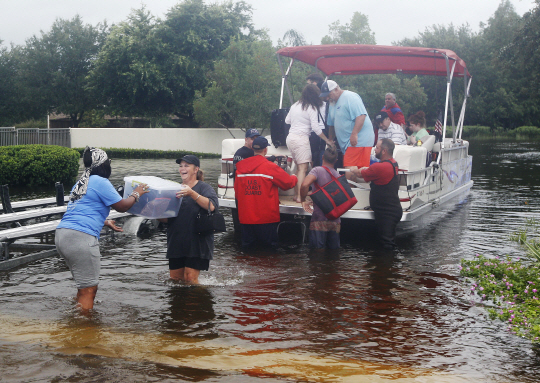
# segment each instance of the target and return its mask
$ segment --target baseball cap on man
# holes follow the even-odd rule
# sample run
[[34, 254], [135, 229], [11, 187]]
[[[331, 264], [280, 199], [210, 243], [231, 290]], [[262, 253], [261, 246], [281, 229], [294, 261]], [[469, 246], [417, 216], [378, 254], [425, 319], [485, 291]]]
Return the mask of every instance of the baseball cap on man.
[[253, 128], [252, 129], [248, 129], [245, 134], [246, 139], [247, 138], [251, 138], [256, 136], [260, 136], [260, 134], [258, 130]]
[[387, 112], [381, 111], [379, 112], [378, 112], [374, 119], [375, 123], [379, 124], [387, 118], [389, 118], [389, 114], [388, 116]]
[[319, 97], [323, 98], [328, 96], [329, 93], [333, 90], [338, 87], [338, 85], [335, 81], [331, 80], [324, 81], [321, 87], [321, 93]]
[[198, 158], [194, 155], [185, 155], [185, 156], [181, 158], [176, 160], [176, 163], [179, 164], [183, 161], [187, 162], [187, 163], [195, 165], [196, 167], [200, 167], [200, 162]]
[[261, 150], [269, 146], [268, 140], [264, 137], [262, 136], [258, 136], [260, 137], [255, 138], [253, 142], [252, 147], [255, 150]]

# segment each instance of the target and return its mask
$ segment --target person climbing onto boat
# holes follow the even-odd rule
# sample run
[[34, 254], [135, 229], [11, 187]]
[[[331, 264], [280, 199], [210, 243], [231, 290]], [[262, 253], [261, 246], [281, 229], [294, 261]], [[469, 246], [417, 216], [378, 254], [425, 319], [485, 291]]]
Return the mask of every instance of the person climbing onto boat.
[[100, 260], [99, 241], [101, 229], [105, 225], [116, 231], [123, 231], [111, 220], [106, 220], [111, 207], [120, 212], [125, 212], [138, 202], [140, 196], [148, 192], [147, 184], [139, 184], [127, 198], [123, 199], [115, 189], [109, 180], [111, 173], [111, 161], [102, 149], [86, 147], [83, 154], [84, 173], [72, 189], [66, 211], [55, 232], [55, 244], [58, 252], [64, 259], [71, 272], [77, 286], [78, 291], [76, 297], [77, 304], [83, 312], [87, 313], [93, 306], [98, 287], [100, 271]]
[[378, 141], [375, 150], [375, 157], [381, 161], [373, 164], [371, 166], [353, 170], [357, 176], [362, 177], [366, 182], [370, 182], [370, 191], [369, 200], [370, 206], [375, 215], [375, 222], [380, 240], [385, 248], [391, 249], [397, 247], [394, 241], [396, 234], [396, 229], [397, 225], [401, 219], [403, 212], [398, 194], [399, 185], [398, 166], [397, 162], [393, 158], [393, 153], [395, 146], [393, 141], [387, 138]]
[[297, 183], [297, 177], [289, 174], [276, 164], [267, 160], [265, 156], [267, 153], [269, 144], [267, 139], [263, 137], [257, 137], [253, 142], [254, 156], [243, 160], [238, 163], [234, 187], [238, 205], [239, 221], [242, 226], [242, 247], [247, 248], [257, 243], [275, 248], [278, 244], [277, 227], [280, 221], [279, 200], [279, 189], [288, 190], [294, 187]]
[[409, 116], [408, 120], [410, 128], [413, 133], [409, 136], [407, 142], [411, 145], [417, 145], [418, 141], [422, 141], [429, 136], [429, 134], [426, 128], [426, 121], [425, 114], [423, 111], [419, 111], [411, 116]]
[[[312, 131], [310, 135], [309, 139], [312, 155], [312, 166], [321, 166], [322, 162], [322, 156], [327, 145], [325, 141], [319, 137], [316, 133]], [[312, 73], [306, 77], [307, 84], [311, 84], [317, 86], [320, 95], [320, 90], [324, 81], [323, 76], [318, 73]], [[323, 132], [327, 138], [328, 137], [328, 133], [325, 121], [327, 120], [328, 102], [324, 101], [322, 106], [320, 108], [320, 118], [322, 118], [324, 125]]]
[[[330, 139], [337, 138], [339, 146], [344, 154], [343, 163], [344, 167], [352, 170], [364, 167], [369, 166], [371, 153], [374, 141], [374, 133], [371, 121], [368, 117], [368, 113], [360, 96], [353, 92], [341, 89], [335, 81], [328, 80], [323, 83], [321, 91], [320, 97], [324, 99], [328, 98], [330, 102], [327, 124], [329, 128]], [[348, 172], [347, 177], [354, 178], [354, 173]]]
[[326, 248], [331, 249], [338, 249], [340, 246], [340, 234], [341, 222], [340, 218], [329, 220], [318, 206], [306, 201], [306, 199], [309, 189], [312, 184], [318, 189], [332, 180], [329, 172], [337, 178], [341, 175], [333, 168], [339, 156], [335, 147], [329, 147], [325, 149], [322, 160], [322, 166], [314, 167], [309, 173], [303, 182], [300, 190], [301, 194], [302, 206], [305, 212], [313, 214], [310, 221], [310, 236], [309, 243], [310, 247], [320, 249]]
[[385, 96], [385, 104], [381, 111], [387, 113], [391, 121], [396, 124], [403, 126], [405, 123], [405, 118], [403, 113], [396, 101], [396, 97], [394, 93], [387, 93]]
[[198, 235], [195, 229], [195, 220], [201, 209], [213, 211], [219, 207], [217, 195], [214, 189], [208, 184], [204, 182], [204, 173], [200, 168], [200, 160], [194, 155], [187, 155], [175, 161], [179, 166], [179, 172], [182, 179], [182, 188], [176, 194], [177, 198], [183, 197], [178, 216], [159, 220], [167, 223], [167, 252], [166, 257], [169, 263], [170, 278], [175, 281], [184, 282], [190, 284], [198, 284], [200, 271], [208, 271], [210, 262], [213, 258], [214, 244], [214, 233]]
[[319, 96], [320, 90], [315, 85], [309, 84], [304, 87], [300, 100], [292, 105], [285, 119], [285, 123], [291, 124], [286, 141], [287, 146], [291, 153], [292, 158], [297, 166], [296, 172], [298, 179], [298, 183], [295, 189], [295, 201], [300, 203], [300, 186], [304, 179], [308, 170], [308, 166], [312, 160], [312, 151], [310, 143], [310, 135], [313, 132], [328, 145], [333, 145], [333, 143], [323, 132], [324, 124], [321, 110], [323, 103]]

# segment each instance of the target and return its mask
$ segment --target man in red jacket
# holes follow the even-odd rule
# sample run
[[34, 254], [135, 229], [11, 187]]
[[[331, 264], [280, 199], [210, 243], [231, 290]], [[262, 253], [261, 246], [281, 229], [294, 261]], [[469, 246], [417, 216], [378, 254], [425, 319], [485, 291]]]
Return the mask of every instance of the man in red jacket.
[[295, 175], [290, 175], [276, 164], [265, 159], [269, 144], [266, 138], [259, 136], [253, 142], [252, 147], [255, 155], [238, 162], [234, 186], [238, 207], [239, 220], [242, 225], [242, 247], [249, 247], [257, 242], [274, 247], [278, 246], [277, 226], [280, 220], [279, 203], [279, 188], [286, 190], [293, 188], [298, 183]]

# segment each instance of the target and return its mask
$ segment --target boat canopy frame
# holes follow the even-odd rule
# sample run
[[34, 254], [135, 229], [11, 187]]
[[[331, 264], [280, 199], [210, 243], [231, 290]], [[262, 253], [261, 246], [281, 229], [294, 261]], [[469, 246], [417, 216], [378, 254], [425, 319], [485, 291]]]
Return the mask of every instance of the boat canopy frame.
[[[431, 48], [349, 44], [337, 44], [333, 45], [318, 45], [286, 47], [276, 51], [282, 79], [279, 109], [283, 106], [284, 91], [286, 88], [291, 104], [293, 104], [292, 94], [287, 80], [293, 64], [296, 60], [309, 64], [325, 74], [327, 79], [333, 75], [388, 74], [405, 74], [435, 76], [445, 76], [447, 83], [442, 138], [446, 137], [448, 109], [450, 109], [452, 128], [452, 143], [455, 143], [457, 139], [461, 140], [465, 113], [472, 77], [468, 70], [464, 61], [452, 50]], [[464, 98], [456, 128], [454, 114], [454, 108], [452, 100], [452, 81], [454, 77], [464, 77]], [[290, 63], [285, 71], [281, 57], [290, 57]], [[444, 138], [441, 143], [441, 149], [444, 149]], [[441, 159], [440, 155], [437, 162]]]

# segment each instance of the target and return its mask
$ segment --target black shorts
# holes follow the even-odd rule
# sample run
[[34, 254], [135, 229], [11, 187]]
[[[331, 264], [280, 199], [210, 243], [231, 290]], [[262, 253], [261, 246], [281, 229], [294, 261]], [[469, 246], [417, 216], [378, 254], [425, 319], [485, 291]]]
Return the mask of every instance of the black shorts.
[[208, 271], [209, 267], [209, 259], [203, 259], [195, 257], [182, 257], [180, 258], [169, 258], [169, 270], [175, 270], [187, 267], [193, 269], [201, 271]]

